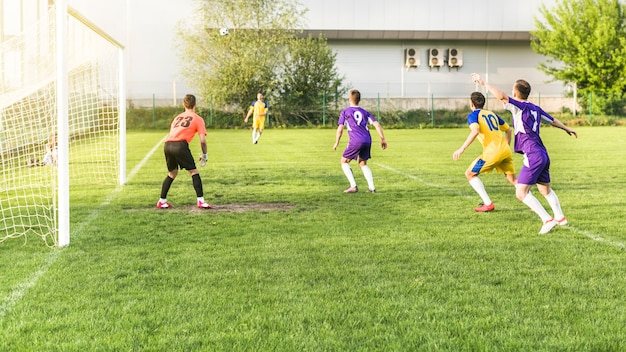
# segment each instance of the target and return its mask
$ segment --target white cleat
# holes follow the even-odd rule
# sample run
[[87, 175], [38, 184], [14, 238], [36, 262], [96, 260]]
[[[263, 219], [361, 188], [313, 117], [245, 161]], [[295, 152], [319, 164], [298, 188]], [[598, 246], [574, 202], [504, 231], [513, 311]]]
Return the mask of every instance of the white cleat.
[[539, 232], [540, 235], [546, 234], [552, 230], [556, 225], [557, 227], [557, 222], [554, 218], [544, 222], [544, 223], [540, 231]]

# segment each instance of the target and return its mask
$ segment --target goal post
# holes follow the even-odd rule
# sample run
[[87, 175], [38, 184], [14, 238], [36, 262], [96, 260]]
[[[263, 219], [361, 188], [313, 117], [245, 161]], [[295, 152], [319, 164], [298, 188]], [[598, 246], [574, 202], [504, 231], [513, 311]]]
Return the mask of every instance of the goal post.
[[69, 6], [65, 0], [56, 0], [44, 16], [17, 35], [0, 44], [0, 242], [19, 237], [40, 236], [49, 246], [67, 246], [70, 242], [70, 211], [73, 195], [88, 192], [110, 192], [118, 186], [126, 183], [126, 131], [125, 58], [123, 45]]

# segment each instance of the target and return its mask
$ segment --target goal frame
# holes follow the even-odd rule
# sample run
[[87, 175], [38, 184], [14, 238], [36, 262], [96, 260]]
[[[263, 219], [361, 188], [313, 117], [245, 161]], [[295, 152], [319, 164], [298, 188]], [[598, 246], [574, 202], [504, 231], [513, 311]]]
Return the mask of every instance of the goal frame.
[[57, 112], [58, 154], [57, 164], [58, 170], [57, 201], [58, 206], [57, 213], [57, 246], [64, 247], [70, 245], [70, 207], [69, 134], [69, 102], [68, 81], [69, 77], [68, 66], [68, 15], [79, 21], [117, 48], [119, 71], [118, 84], [119, 154], [119, 168], [118, 183], [123, 186], [126, 182], [126, 83], [124, 46], [74, 9], [68, 6], [67, 0], [55, 0], [56, 32], [56, 85], [57, 95], [56, 108]]

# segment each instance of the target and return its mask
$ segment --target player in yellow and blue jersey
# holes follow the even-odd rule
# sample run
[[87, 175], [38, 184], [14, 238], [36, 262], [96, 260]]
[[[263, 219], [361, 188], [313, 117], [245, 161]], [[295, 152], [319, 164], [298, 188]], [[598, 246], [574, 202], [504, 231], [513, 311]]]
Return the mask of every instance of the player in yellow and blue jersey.
[[263, 101], [263, 97], [262, 93], [257, 93], [257, 100], [253, 102], [250, 106], [247, 114], [244, 120], [245, 123], [247, 123], [250, 115], [253, 115], [252, 132], [252, 143], [257, 144], [260, 137], [263, 132], [264, 127], [265, 123], [265, 119], [268, 109], [266, 102]]
[[461, 155], [477, 138], [483, 147], [483, 152], [470, 165], [466, 171], [465, 175], [473, 189], [478, 193], [482, 200], [482, 205], [475, 209], [476, 212], [484, 212], [493, 211], [495, 207], [486, 191], [483, 183], [477, 176], [482, 173], [489, 173], [495, 168], [499, 173], [503, 173], [511, 184], [516, 185], [516, 176], [511, 151], [509, 146], [511, 139], [512, 131], [507, 123], [494, 112], [483, 109], [486, 100], [484, 95], [479, 92], [472, 92], [470, 99], [470, 106], [473, 110], [466, 118], [471, 131], [462, 146], [453, 153], [453, 160], [459, 160]]

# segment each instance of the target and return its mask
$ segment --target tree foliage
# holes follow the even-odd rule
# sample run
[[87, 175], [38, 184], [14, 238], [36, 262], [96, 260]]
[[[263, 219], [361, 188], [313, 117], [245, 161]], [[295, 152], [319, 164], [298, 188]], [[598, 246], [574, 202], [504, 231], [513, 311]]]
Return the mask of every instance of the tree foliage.
[[[240, 110], [243, 115], [258, 92], [264, 93], [270, 105], [270, 113], [274, 114], [274, 106], [280, 107], [293, 106], [306, 107], [310, 100], [323, 94], [317, 90], [333, 87], [340, 81], [334, 68], [335, 56], [326, 45], [326, 41], [299, 37], [302, 19], [307, 10], [300, 8], [299, 2], [291, 0], [239, 0], [227, 1], [203, 0], [196, 3], [198, 7], [195, 17], [184, 21], [179, 28], [179, 52], [184, 66], [183, 73], [190, 85], [198, 90], [198, 94], [206, 101], [211, 100], [214, 106]], [[299, 71], [291, 66], [305, 61], [309, 65], [300, 65]], [[228, 28], [229, 35], [221, 35], [219, 28]], [[299, 84], [302, 82], [312, 83], [308, 85]]]
[[560, 0], [552, 10], [543, 5], [539, 8], [543, 19], [535, 18], [536, 30], [532, 32], [531, 45], [535, 52], [547, 56], [547, 60], [539, 65], [540, 69], [557, 80], [576, 83], [578, 90], [582, 93], [595, 93], [598, 97], [597, 102], [602, 104], [605, 113], [622, 113], [614, 109], [618, 109], [626, 91], [626, 24], [623, 5], [617, 0]]
[[284, 115], [295, 117], [308, 124], [319, 124], [321, 120], [319, 108], [324, 99], [328, 100], [335, 99], [337, 95], [345, 94], [345, 89], [342, 85], [343, 77], [340, 77], [335, 66], [336, 55], [328, 46], [326, 41], [322, 36], [315, 38], [310, 37], [296, 40], [289, 45], [289, 51], [281, 84], [281, 101], [280, 112]]

